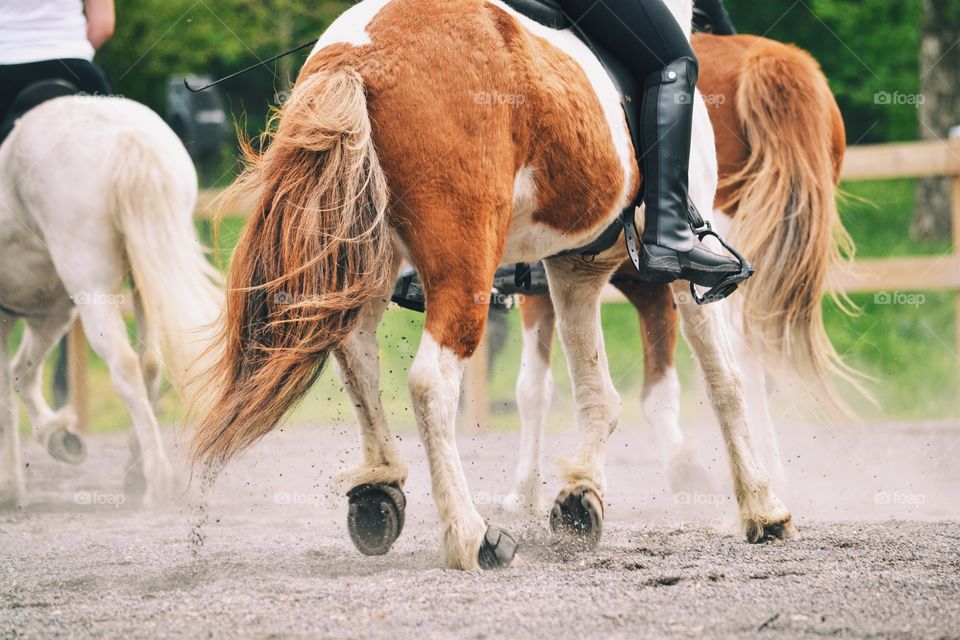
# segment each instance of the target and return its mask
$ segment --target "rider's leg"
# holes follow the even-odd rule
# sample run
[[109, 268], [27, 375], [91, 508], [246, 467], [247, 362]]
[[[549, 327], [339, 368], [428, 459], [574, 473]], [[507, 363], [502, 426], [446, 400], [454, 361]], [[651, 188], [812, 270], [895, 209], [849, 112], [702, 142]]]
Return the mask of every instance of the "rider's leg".
[[643, 167], [646, 211], [641, 269], [646, 279], [657, 282], [668, 282], [681, 278], [714, 288], [742, 275], [740, 262], [732, 257], [715, 253], [701, 243], [691, 226], [691, 205], [688, 196], [688, 178], [695, 90], [698, 72], [697, 61], [684, 32], [662, 0], [622, 0], [616, 3], [598, 3], [591, 0], [563, 0], [562, 4], [580, 29], [625, 63], [644, 88], [643, 100], [633, 100], [632, 104], [641, 109], [638, 128], [634, 133]]

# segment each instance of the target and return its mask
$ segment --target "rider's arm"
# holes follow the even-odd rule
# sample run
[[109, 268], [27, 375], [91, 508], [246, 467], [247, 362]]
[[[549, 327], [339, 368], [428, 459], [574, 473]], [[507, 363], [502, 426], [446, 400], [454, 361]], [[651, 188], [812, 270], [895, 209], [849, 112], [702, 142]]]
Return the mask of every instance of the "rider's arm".
[[115, 21], [115, 13], [114, 0], [84, 0], [84, 6], [87, 19], [87, 38], [96, 50], [107, 42], [114, 33]]

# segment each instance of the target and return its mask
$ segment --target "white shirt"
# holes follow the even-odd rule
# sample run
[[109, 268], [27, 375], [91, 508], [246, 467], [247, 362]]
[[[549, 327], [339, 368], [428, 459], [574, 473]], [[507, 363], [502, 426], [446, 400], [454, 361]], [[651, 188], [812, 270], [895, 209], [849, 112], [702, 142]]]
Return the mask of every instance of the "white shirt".
[[34, 62], [53, 59], [70, 58], [92, 60], [95, 52], [87, 37], [87, 22], [83, 10], [83, 0], [0, 0], [0, 65]]

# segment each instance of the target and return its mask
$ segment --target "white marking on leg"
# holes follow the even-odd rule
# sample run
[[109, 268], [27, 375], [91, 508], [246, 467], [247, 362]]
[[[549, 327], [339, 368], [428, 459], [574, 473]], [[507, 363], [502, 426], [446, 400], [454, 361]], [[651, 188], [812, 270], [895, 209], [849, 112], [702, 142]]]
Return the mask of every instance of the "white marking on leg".
[[[156, 506], [171, 497], [174, 483], [172, 468], [164, 450], [160, 435], [159, 428], [142, 374], [139, 359], [128, 340], [122, 316], [116, 305], [88, 304], [79, 309], [84, 330], [94, 351], [106, 362], [114, 387], [123, 400], [132, 419], [139, 443], [142, 458], [143, 472], [147, 481], [146, 506]], [[110, 296], [103, 292], [104, 299]]]
[[354, 406], [360, 428], [363, 451], [363, 461], [359, 466], [340, 475], [339, 479], [352, 488], [360, 485], [382, 483], [403, 486], [407, 477], [407, 468], [398, 452], [388, 425], [380, 394], [379, 373], [379, 345], [376, 335], [376, 330], [386, 306], [386, 297], [369, 302], [362, 312], [360, 326], [335, 353], [341, 378]]
[[521, 423], [521, 445], [515, 479], [515, 490], [505, 499], [505, 506], [512, 511], [521, 509], [530, 514], [538, 513], [542, 506], [540, 497], [542, 486], [542, 443], [546, 417], [553, 393], [553, 380], [549, 359], [545, 357], [540, 344], [542, 339], [541, 334], [544, 330], [549, 330], [552, 336], [552, 327], [545, 329], [538, 323], [531, 327], [524, 327], [522, 332], [523, 340], [522, 358], [516, 386], [516, 394]]
[[449, 349], [440, 347], [428, 331], [424, 331], [419, 349], [409, 372], [409, 384], [418, 426], [426, 451], [431, 473], [433, 497], [437, 506], [443, 529], [443, 549], [445, 566], [476, 571], [479, 567], [478, 554], [487, 526], [472, 502], [456, 444], [455, 425], [462, 379], [467, 360], [462, 359]]
[[593, 483], [601, 492], [605, 489], [604, 465], [606, 441], [617, 425], [621, 408], [620, 398], [610, 378], [600, 322], [600, 293], [614, 267], [607, 271], [598, 264], [582, 270], [580, 264], [566, 259], [555, 259], [546, 262], [551, 294], [555, 304], [558, 331], [566, 354], [577, 407], [577, 422], [581, 436], [580, 448], [575, 458], [560, 460], [561, 473], [568, 484], [583, 482]]
[[731, 340], [737, 360], [743, 372], [745, 382], [752, 392], [746, 395], [747, 416], [761, 461], [770, 473], [773, 487], [783, 491], [786, 487], [785, 471], [778, 441], [778, 436], [770, 414], [767, 381], [767, 370], [761, 355], [751, 347], [744, 333], [739, 298], [734, 298], [724, 307], [724, 314], [731, 329]]
[[669, 466], [683, 448], [685, 438], [679, 426], [680, 410], [680, 384], [675, 367], [670, 367], [661, 379], [645, 385], [642, 403], [644, 413], [648, 421], [653, 427], [662, 463]]
[[[741, 526], [749, 538], [759, 538], [766, 525], [785, 522], [790, 518], [789, 513], [771, 489], [768, 476], [756, 454], [746, 413], [742, 376], [734, 360], [727, 326], [720, 307], [729, 302], [721, 302], [706, 306], [680, 304], [683, 332], [699, 362], [706, 381], [709, 397], [720, 424], [730, 460], [735, 491], [739, 506]], [[686, 283], [679, 282], [673, 285], [674, 295], [679, 298], [686, 295]]]

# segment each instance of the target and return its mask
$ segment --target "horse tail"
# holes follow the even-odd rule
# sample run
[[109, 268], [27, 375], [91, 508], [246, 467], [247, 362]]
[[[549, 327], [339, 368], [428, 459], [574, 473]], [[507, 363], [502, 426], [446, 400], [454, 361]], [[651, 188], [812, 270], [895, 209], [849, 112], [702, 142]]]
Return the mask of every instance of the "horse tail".
[[[744, 331], [759, 349], [809, 379], [833, 408], [849, 415], [849, 410], [829, 384], [832, 375], [849, 382], [862, 394], [868, 395], [859, 382], [863, 376], [843, 362], [830, 342], [823, 323], [822, 304], [831, 268], [845, 266], [855, 252], [853, 241], [841, 223], [836, 201], [838, 180], [846, 145], [842, 118], [827, 81], [817, 62], [807, 52], [778, 42], [755, 45], [742, 59], [735, 105], [751, 152], [744, 168], [723, 182], [736, 185], [734, 202], [720, 203], [720, 208], [737, 213], [730, 240], [754, 262], [758, 275], [748, 282], [740, 301], [743, 311]], [[844, 295], [832, 294], [839, 307], [850, 313], [854, 306]]]
[[196, 176], [189, 156], [172, 132], [156, 118], [168, 138], [156, 137], [147, 129], [127, 130], [119, 133], [111, 156], [111, 172], [114, 189], [114, 223], [121, 233], [134, 287], [142, 305], [147, 330], [159, 333], [163, 357], [173, 382], [182, 391], [198, 365], [212, 338], [212, 330], [222, 310], [221, 275], [207, 259], [203, 246], [199, 243], [193, 221], [197, 192]]
[[237, 245], [229, 272], [225, 324], [217, 346], [218, 359], [205, 381], [219, 399], [200, 422], [192, 440], [192, 461], [222, 464], [272, 430], [288, 410], [304, 396], [320, 374], [331, 350], [344, 342], [357, 325], [362, 306], [376, 296], [385, 295], [391, 284], [392, 247], [386, 220], [388, 189], [374, 146], [363, 81], [358, 73], [344, 66], [307, 75], [299, 81], [281, 110], [272, 116], [267, 130], [276, 129], [262, 153], [245, 146], [248, 167], [227, 191], [229, 195], [253, 195], [256, 199], [255, 209]]

